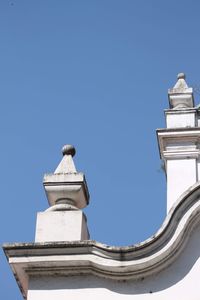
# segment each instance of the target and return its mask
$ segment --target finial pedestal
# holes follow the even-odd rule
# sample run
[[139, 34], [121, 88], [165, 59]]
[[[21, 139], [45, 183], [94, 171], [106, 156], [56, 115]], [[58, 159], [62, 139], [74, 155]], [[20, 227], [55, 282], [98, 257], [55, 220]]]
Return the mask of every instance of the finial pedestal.
[[35, 242], [51, 242], [68, 241], [89, 240], [89, 234], [87, 226], [87, 222], [86, 218], [84, 214], [81, 210], [75, 210], [65, 211], [59, 210], [57, 211], [48, 211], [37, 213], [37, 217]]
[[186, 77], [184, 73], [179, 73], [177, 77], [178, 81], [177, 82], [173, 88], [168, 90], [168, 95], [170, 108], [173, 109], [191, 108], [195, 107], [194, 106], [193, 89], [188, 87], [188, 86], [185, 80]]
[[43, 212], [38, 213], [37, 218], [35, 242], [49, 242], [82, 240], [89, 239], [89, 234], [88, 232], [86, 218], [84, 214], [81, 210], [83, 208], [89, 203], [89, 194], [84, 174], [77, 172], [72, 158], [75, 154], [75, 148], [70, 145], [65, 145], [62, 150], [63, 154], [63, 158], [54, 173], [55, 174], [46, 174], [44, 177], [43, 184], [50, 207], [50, 208]]
[[198, 168], [199, 162], [199, 149], [200, 131], [198, 127], [198, 114], [197, 110], [194, 106], [193, 89], [189, 88], [185, 80], [185, 73], [179, 73], [177, 77], [177, 81], [174, 87], [168, 91], [169, 104], [170, 108], [165, 111], [166, 122], [167, 128], [157, 130], [158, 139], [161, 158], [163, 159], [164, 163], [167, 180], [167, 211], [169, 211], [180, 196], [184, 192], [192, 185], [199, 180]]

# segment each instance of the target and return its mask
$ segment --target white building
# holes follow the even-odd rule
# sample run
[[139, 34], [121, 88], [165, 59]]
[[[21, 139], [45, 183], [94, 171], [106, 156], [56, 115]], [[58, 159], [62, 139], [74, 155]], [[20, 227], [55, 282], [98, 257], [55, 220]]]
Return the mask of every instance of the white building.
[[76, 150], [71, 146], [64, 146], [63, 151], [63, 159], [53, 174], [45, 175], [43, 183], [50, 206], [46, 211], [38, 213], [37, 220], [35, 242], [29, 243], [5, 244], [4, 250], [14, 275], [24, 297], [30, 300], [39, 300], [94, 299], [127, 300], [131, 299], [140, 300], [152, 299], [167, 300], [171, 299], [200, 300], [200, 198], [200, 129], [199, 125], [200, 121], [199, 110], [194, 106], [193, 91], [187, 85], [185, 81], [185, 75], [181, 73], [175, 86], [168, 91], [170, 108], [165, 111], [166, 122], [167, 128], [157, 130], [160, 155], [164, 163], [167, 180], [167, 209], [168, 213], [162, 226], [155, 235], [143, 242], [134, 246], [120, 247], [106, 246], [98, 242], [90, 241], [85, 216], [81, 210], [89, 203], [89, 195], [85, 178], [83, 174], [76, 171], [72, 158]]

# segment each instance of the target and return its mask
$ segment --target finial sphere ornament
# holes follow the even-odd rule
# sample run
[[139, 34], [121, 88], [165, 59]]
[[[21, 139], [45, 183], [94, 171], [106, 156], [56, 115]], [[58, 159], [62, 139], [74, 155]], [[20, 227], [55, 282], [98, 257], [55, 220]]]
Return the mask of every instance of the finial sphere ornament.
[[185, 79], [186, 77], [187, 76], [183, 73], [179, 73], [177, 76], [177, 79]]
[[65, 155], [71, 155], [73, 157], [75, 155], [76, 151], [74, 146], [70, 145], [64, 145], [62, 148], [63, 157]]

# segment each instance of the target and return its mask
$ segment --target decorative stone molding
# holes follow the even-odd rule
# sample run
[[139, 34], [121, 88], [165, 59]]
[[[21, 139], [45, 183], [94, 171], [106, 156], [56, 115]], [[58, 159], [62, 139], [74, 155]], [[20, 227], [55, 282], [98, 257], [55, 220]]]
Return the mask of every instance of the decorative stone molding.
[[198, 182], [184, 193], [176, 202], [170, 211], [161, 227], [156, 234], [145, 241], [137, 245], [122, 247], [115, 247], [109, 246], [93, 241], [56, 242], [48, 243], [37, 243], [5, 244], [3, 248], [21, 290], [26, 299], [28, 287], [28, 279], [30, 275], [58, 275], [64, 276], [69, 275], [94, 274], [98, 276], [115, 280], [136, 280], [140, 278], [152, 275], [159, 272], [171, 264], [180, 254], [183, 250], [191, 233], [200, 221], [200, 183]]
[[159, 147], [160, 155], [161, 159], [165, 160], [166, 159], [187, 158], [198, 158], [200, 153], [199, 147], [200, 141], [200, 127], [195, 127], [197, 128], [193, 128], [163, 129], [158, 129], [157, 131], [157, 135]]

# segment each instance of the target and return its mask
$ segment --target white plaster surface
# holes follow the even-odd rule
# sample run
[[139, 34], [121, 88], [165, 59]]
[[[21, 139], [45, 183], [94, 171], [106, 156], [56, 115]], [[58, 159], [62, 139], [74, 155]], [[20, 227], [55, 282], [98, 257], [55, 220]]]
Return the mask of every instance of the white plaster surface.
[[43, 212], [39, 212], [37, 215], [36, 231], [35, 242], [46, 242], [67, 241], [82, 240], [89, 239], [86, 221], [83, 213], [80, 209], [75, 211], [61, 211]]
[[191, 186], [197, 181], [196, 159], [170, 159], [172, 160], [167, 160], [167, 210], [168, 212], [175, 202], [181, 195], [183, 193]]
[[176, 113], [172, 112], [173, 113], [166, 113], [166, 122], [167, 128], [173, 128], [190, 127], [195, 127], [196, 125], [196, 120], [195, 111], [193, 111], [189, 113], [188, 112], [186, 113], [180, 111]]
[[118, 300], [134, 299], [141, 300], [151, 299], [156, 300], [175, 300], [179, 299], [184, 300], [200, 300], [200, 286], [199, 282], [200, 274], [200, 224], [194, 231], [193, 231], [185, 248], [176, 261], [170, 266], [156, 275], [137, 280], [121, 281], [100, 278], [90, 275], [65, 277], [59, 276], [43, 277], [45, 276], [33, 277], [30, 278], [28, 296], [27, 300], [64, 300], [69, 299], [80, 300], [87, 299], [91, 300], [95, 299]]

